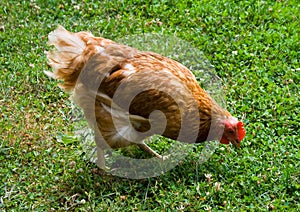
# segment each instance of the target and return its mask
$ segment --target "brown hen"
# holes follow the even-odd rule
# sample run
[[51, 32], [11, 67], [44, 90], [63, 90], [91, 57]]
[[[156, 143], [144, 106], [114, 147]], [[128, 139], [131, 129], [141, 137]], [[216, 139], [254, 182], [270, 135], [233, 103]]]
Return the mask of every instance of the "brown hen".
[[212, 140], [218, 140], [222, 143], [227, 144], [232, 143], [238, 147], [246, 134], [242, 124], [227, 111], [219, 106], [199, 85], [191, 71], [181, 64], [173, 60], [152, 52], [143, 52], [131, 47], [119, 44], [105, 38], [95, 37], [87, 32], [72, 33], [59, 26], [56, 30], [49, 34], [49, 44], [54, 45], [55, 49], [47, 53], [49, 65], [53, 68], [53, 72], [46, 72], [50, 77], [64, 81], [59, 87], [67, 91], [72, 91], [75, 103], [81, 107], [90, 126], [94, 129], [97, 148], [98, 166], [102, 168], [105, 167], [104, 155], [103, 150], [109, 148], [118, 148], [127, 146], [135, 143], [144, 150], [151, 153], [160, 158], [161, 156], [144, 143], [144, 139], [152, 135], [157, 134], [186, 143], [195, 143]]

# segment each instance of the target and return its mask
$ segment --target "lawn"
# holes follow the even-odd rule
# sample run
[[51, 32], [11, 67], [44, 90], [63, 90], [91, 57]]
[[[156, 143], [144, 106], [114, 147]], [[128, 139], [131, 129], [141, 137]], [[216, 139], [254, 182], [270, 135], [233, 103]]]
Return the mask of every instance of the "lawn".
[[[38, 0], [26, 1], [16, 1], [2, 0], [0, 6], [0, 103], [1, 108], [0, 133], [0, 211], [146, 211], [150, 210], [163, 211], [295, 211], [300, 210], [300, 154], [299, 150], [300, 130], [299, 100], [300, 68], [300, 6], [298, 0], [282, 1], [232, 1], [228, 0], [212, 1], [120, 1], [42, 1]], [[49, 70], [44, 52], [49, 49], [46, 36], [60, 24], [72, 31], [89, 30], [95, 35], [121, 41], [125, 37], [153, 33], [176, 36], [181, 40], [192, 45], [201, 51], [213, 66], [222, 83], [228, 110], [244, 122], [247, 133], [240, 149], [220, 145], [206, 163], [200, 163], [197, 149], [201, 149], [203, 145], [196, 146], [178, 166], [164, 174], [156, 177], [141, 179], [129, 179], [106, 174], [99, 170], [95, 164], [88, 161], [82, 151], [83, 147], [80, 141], [75, 135], [74, 106], [69, 96], [57, 87], [57, 82], [48, 78], [42, 71]], [[136, 148], [130, 154], [143, 154]], [[156, 148], [163, 148], [164, 138]]]

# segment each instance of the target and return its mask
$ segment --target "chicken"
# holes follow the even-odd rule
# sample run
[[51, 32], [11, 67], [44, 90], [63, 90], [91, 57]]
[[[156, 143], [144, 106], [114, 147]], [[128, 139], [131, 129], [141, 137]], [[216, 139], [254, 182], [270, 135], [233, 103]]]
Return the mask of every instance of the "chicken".
[[119, 148], [134, 144], [159, 158], [164, 158], [150, 148], [144, 141], [147, 137], [156, 134], [186, 143], [196, 143], [213, 140], [218, 140], [224, 144], [232, 144], [239, 147], [246, 132], [241, 121], [239, 121], [226, 110], [220, 107], [199, 85], [191, 71], [180, 63], [168, 58], [152, 52], [144, 52], [128, 46], [122, 45], [105, 38], [95, 37], [90, 33], [86, 32], [71, 33], [61, 26], [49, 34], [49, 45], [54, 46], [53, 50], [47, 52], [48, 62], [54, 72], [45, 72], [49, 76], [64, 82], [59, 86], [66, 91], [72, 92], [75, 103], [82, 108], [89, 125], [94, 131], [97, 150], [97, 166], [105, 168], [104, 150], [110, 148]]

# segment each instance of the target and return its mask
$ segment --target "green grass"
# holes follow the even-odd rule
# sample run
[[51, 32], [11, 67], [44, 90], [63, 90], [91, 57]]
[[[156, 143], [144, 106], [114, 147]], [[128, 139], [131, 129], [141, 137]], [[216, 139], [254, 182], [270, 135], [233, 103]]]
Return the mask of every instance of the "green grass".
[[[81, 1], [77, 4], [74, 0], [64, 3], [57, 1], [13, 1], [3, 0], [0, 4], [0, 97], [1, 107], [0, 130], [0, 211], [32, 210], [37, 211], [70, 210], [79, 211], [121, 210], [138, 211], [154, 210], [161, 211], [253, 211], [274, 209], [278, 211], [295, 211], [300, 208], [300, 173], [299, 130], [300, 38], [300, 7], [298, 1], [234, 1], [227, 0], [215, 1], [146, 1]], [[79, 142], [75, 141], [68, 144], [60, 142], [59, 135], [74, 136], [74, 124], [71, 111], [72, 104], [67, 95], [57, 87], [57, 82], [49, 80], [42, 72], [49, 69], [44, 53], [47, 48], [47, 34], [60, 24], [73, 31], [88, 30], [96, 35], [118, 40], [128, 35], [156, 32], [175, 35], [199, 48], [214, 66], [217, 73], [223, 81], [228, 110], [237, 117], [244, 119], [247, 134], [240, 150], [226, 148], [219, 146], [213, 156], [204, 164], [197, 163], [197, 152], [190, 153], [184, 162], [164, 175], [142, 180], [132, 180], [106, 175], [100, 172], [95, 165], [85, 160], [83, 155], [78, 154]], [[207, 181], [205, 174], [211, 174], [211, 181]]]

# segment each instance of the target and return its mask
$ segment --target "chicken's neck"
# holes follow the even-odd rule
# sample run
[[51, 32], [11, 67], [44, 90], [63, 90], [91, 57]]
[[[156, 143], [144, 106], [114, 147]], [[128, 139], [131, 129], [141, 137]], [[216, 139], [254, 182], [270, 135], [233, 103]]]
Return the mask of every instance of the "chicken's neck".
[[215, 140], [220, 140], [222, 134], [225, 127], [221, 124], [223, 120], [227, 119], [232, 116], [231, 115], [228, 111], [219, 106], [214, 100], [210, 99], [210, 101], [207, 101], [206, 104], [199, 104], [199, 109], [200, 121], [198, 137], [196, 142], [198, 143], [201, 142]]

